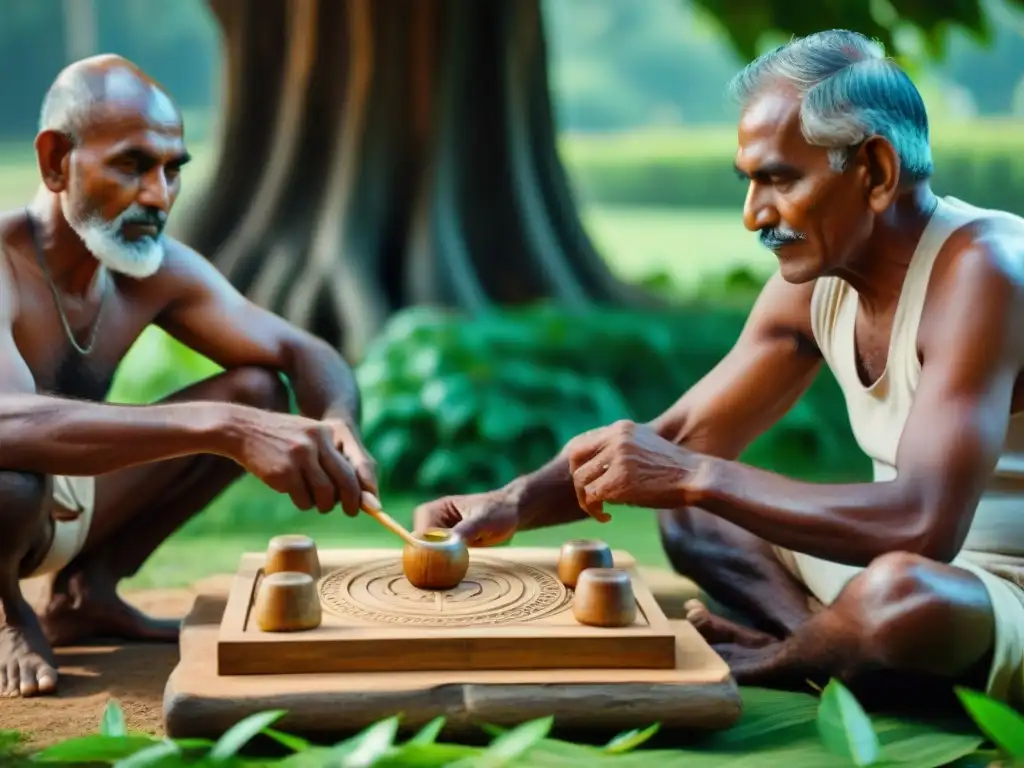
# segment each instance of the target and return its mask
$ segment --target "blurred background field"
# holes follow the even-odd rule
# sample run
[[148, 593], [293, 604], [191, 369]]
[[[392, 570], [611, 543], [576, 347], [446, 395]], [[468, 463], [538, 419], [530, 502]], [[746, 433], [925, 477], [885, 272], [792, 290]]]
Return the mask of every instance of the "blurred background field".
[[[669, 308], [651, 312], [596, 310], [573, 315], [556, 306], [538, 306], [473, 318], [417, 307], [395, 315], [356, 364], [365, 398], [364, 429], [385, 477], [384, 505], [407, 524], [415, 504], [443, 493], [493, 487], [542, 464], [575, 432], [622, 417], [650, 418], [666, 407], [728, 350], [758, 289], [776, 263], [741, 223], [744, 187], [731, 170], [735, 139], [734, 111], [722, 95], [725, 82], [743, 63], [717, 24], [683, 0], [548, 0], [543, 4], [550, 49], [549, 74], [560, 145], [587, 233], [616, 276], [659, 293]], [[203, 0], [93, 0], [92, 32], [72, 43], [46, 34], [48, 15], [64, 13], [58, 0], [0, 0], [0, 70], [18, 75], [0, 79], [0, 209], [26, 204], [38, 183], [32, 144], [39, 100], [72, 44], [125, 54], [167, 84], [187, 112], [187, 135], [195, 162], [185, 170], [184, 203], [212, 169], [220, 111], [222, 48], [211, 12]], [[995, 0], [984, 5], [993, 18], [993, 43], [985, 47], [961, 32], [949, 32], [942, 62], [927, 60], [921, 39], [901, 34], [901, 54], [923, 90], [932, 116], [937, 191], [1024, 214], [1024, 15]], [[250, 479], [233, 488], [164, 545], [128, 587], [185, 584], [202, 575], [233, 569], [242, 550], [263, 548], [270, 534], [309, 531], [324, 546], [397, 545], [370, 519], [296, 512], [287, 501]], [[867, 464], [853, 443], [835, 384], [826, 372], [792, 412], [748, 452], [748, 461], [810, 479], [866, 477]], [[137, 344], [118, 376], [112, 401], [149, 402], [216, 369], [156, 331], [149, 331]], [[651, 512], [621, 509], [606, 527], [592, 522], [522, 534], [518, 542], [555, 544], [575, 535], [599, 535], [651, 564], [665, 564]]]

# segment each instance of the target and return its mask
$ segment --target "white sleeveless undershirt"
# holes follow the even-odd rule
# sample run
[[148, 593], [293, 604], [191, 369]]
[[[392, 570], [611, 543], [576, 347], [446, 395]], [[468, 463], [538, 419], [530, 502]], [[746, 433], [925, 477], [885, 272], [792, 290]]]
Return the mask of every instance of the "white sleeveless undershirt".
[[[873, 462], [874, 481], [887, 481], [896, 477], [896, 457], [903, 430], [911, 410], [921, 371], [921, 362], [918, 356], [918, 331], [934, 261], [948, 238], [958, 229], [979, 218], [1004, 217], [1010, 214], [976, 208], [954, 198], [941, 198], [913, 254], [895, 312], [886, 369], [870, 387], [863, 384], [857, 370], [855, 350], [855, 328], [860, 296], [848, 283], [838, 278], [819, 278], [814, 288], [811, 307], [813, 335], [844, 395], [852, 431], [861, 449]], [[977, 511], [960, 556], [995, 571], [1024, 569], [1024, 481], [1024, 413], [1012, 417], [1001, 456]], [[823, 603], [830, 604], [844, 584], [861, 569], [821, 560], [792, 552], [806, 585]]]

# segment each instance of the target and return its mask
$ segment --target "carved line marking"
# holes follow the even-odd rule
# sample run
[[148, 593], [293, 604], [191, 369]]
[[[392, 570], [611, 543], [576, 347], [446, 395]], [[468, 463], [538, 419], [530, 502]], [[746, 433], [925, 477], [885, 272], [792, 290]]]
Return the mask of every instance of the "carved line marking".
[[[447, 627], [473, 624], [494, 625], [535, 620], [564, 609], [571, 603], [571, 593], [553, 575], [533, 566], [502, 563], [475, 556], [465, 580], [479, 586], [476, 594], [460, 599], [446, 599], [445, 593], [420, 591], [405, 582], [400, 563], [390, 560], [380, 560], [340, 569], [324, 577], [318, 587], [323, 608], [340, 617], [388, 624]], [[380, 596], [370, 592], [368, 585], [383, 580], [386, 588]], [[397, 594], [387, 588], [398, 582], [403, 583], [402, 594]], [[520, 588], [511, 601], [494, 601], [515, 591]], [[488, 582], [498, 586], [497, 593], [483, 586]], [[421, 601], [415, 598], [419, 593], [428, 599]]]

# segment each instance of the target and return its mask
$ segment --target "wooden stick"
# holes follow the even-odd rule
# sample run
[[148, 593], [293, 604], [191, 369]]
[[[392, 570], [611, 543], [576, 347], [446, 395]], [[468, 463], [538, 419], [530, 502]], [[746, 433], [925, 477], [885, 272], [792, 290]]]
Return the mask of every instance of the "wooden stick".
[[363, 491], [361, 508], [368, 514], [380, 523], [386, 528], [400, 537], [409, 544], [415, 546], [419, 546], [420, 542], [408, 531], [403, 526], [382, 510], [380, 502], [374, 495]]

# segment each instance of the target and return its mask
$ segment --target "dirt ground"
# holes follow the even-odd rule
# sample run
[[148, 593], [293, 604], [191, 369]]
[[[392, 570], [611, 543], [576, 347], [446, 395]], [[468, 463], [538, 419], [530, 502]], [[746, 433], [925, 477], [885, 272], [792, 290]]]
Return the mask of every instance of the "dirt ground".
[[[129, 729], [163, 735], [162, 699], [165, 684], [178, 659], [177, 644], [146, 644], [130, 645], [96, 644], [88, 646], [64, 648], [57, 651], [60, 677], [58, 695], [28, 699], [5, 699], [0, 702], [0, 729], [18, 730], [29, 736], [31, 746], [37, 747], [97, 731], [102, 713], [109, 699], [114, 697], [122, 704]], [[218, 576], [198, 583], [189, 588], [124, 593], [125, 598], [145, 612], [160, 617], [184, 617], [198, 592], [227, 594], [231, 576]]]

